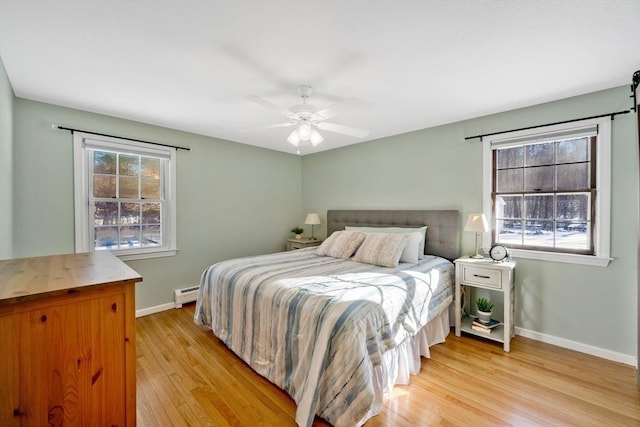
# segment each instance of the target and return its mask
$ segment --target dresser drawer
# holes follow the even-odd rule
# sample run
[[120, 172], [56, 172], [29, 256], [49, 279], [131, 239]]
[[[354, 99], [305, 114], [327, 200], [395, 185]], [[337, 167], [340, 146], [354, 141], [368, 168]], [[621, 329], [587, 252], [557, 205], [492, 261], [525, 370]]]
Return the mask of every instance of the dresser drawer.
[[502, 275], [500, 270], [475, 266], [463, 265], [462, 279], [463, 283], [468, 283], [487, 288], [498, 289], [502, 289]]

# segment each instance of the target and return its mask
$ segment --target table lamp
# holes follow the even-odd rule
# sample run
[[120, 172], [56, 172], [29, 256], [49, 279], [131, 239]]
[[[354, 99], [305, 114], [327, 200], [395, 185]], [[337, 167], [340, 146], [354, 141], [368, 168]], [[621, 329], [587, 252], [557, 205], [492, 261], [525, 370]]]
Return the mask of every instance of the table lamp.
[[468, 219], [464, 228], [464, 231], [475, 232], [476, 236], [475, 243], [475, 254], [470, 256], [472, 258], [478, 259], [485, 258], [479, 252], [479, 245], [478, 238], [480, 234], [489, 231], [489, 227], [488, 222], [484, 214], [473, 213], [468, 216]]
[[317, 240], [315, 236], [314, 235], [314, 226], [317, 225], [321, 224], [319, 216], [317, 213], [308, 213], [307, 215], [304, 223], [312, 226], [312, 234], [310, 238], [310, 240]]

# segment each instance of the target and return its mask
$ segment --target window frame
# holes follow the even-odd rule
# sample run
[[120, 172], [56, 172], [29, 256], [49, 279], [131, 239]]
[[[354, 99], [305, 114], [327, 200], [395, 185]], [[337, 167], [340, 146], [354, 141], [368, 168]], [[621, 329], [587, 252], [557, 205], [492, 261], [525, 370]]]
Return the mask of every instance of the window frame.
[[494, 147], [515, 146], [558, 139], [562, 137], [567, 139], [580, 136], [586, 129], [596, 127], [597, 131], [596, 142], [596, 152], [592, 159], [595, 163], [596, 193], [593, 212], [593, 231], [592, 242], [594, 249], [594, 254], [579, 254], [574, 251], [566, 252], [557, 249], [551, 250], [524, 248], [510, 248], [511, 255], [517, 258], [522, 258], [597, 266], [606, 267], [611, 260], [610, 254], [611, 158], [611, 117], [598, 118], [540, 127], [532, 129], [501, 133], [483, 138], [483, 211], [491, 225], [491, 231], [483, 234], [483, 247], [488, 248], [494, 243], [495, 227], [494, 209], [492, 193], [493, 189]]
[[92, 158], [91, 153], [99, 150], [153, 157], [161, 157], [162, 181], [161, 189], [163, 202], [161, 217], [161, 223], [163, 238], [163, 245], [155, 247], [144, 247], [128, 249], [106, 249], [123, 260], [133, 260], [172, 256], [177, 253], [176, 242], [176, 205], [175, 201], [176, 189], [176, 149], [171, 147], [158, 146], [122, 138], [99, 136], [88, 133], [75, 131], [73, 135], [74, 141], [74, 182], [75, 252], [94, 252], [95, 248], [92, 239], [94, 226], [91, 220], [89, 204], [90, 175]]

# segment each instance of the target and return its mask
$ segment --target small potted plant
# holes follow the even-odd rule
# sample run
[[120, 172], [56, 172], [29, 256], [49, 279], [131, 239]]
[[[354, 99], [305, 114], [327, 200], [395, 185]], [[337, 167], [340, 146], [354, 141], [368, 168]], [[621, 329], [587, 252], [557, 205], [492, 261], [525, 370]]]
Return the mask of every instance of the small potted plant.
[[481, 322], [485, 323], [489, 323], [491, 319], [493, 303], [489, 300], [485, 298], [477, 298], [476, 303], [478, 313], [478, 317]]
[[297, 239], [301, 239], [302, 238], [302, 234], [304, 231], [304, 229], [298, 226], [297, 226], [293, 228], [292, 227], [291, 232], [295, 234], [295, 238]]

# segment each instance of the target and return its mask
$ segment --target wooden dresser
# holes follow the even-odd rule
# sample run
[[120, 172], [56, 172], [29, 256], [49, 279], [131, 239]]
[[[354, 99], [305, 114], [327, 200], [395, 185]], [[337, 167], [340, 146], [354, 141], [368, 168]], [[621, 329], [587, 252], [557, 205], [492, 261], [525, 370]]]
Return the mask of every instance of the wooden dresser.
[[142, 280], [141, 276], [108, 251], [6, 260], [0, 260], [0, 426], [136, 426], [135, 288], [135, 283]]

